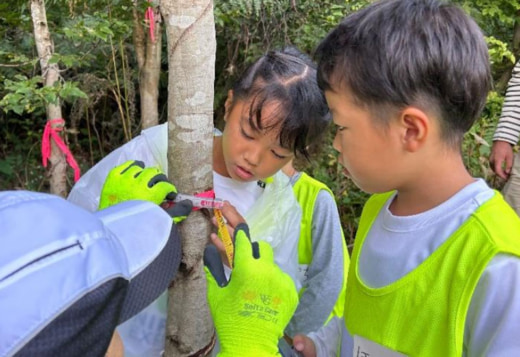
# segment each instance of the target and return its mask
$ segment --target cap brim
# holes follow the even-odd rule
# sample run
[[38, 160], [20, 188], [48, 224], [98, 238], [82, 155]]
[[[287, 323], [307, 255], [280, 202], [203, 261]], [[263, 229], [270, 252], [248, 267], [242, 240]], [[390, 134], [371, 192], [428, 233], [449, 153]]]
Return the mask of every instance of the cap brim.
[[0, 229], [3, 233], [1, 238], [3, 248], [0, 252], [0, 323], [0, 355], [15, 353], [30, 355], [32, 351], [44, 355], [43, 346], [47, 352], [60, 351], [61, 356], [65, 350], [76, 352], [93, 345], [88, 341], [94, 341], [104, 349], [103, 341], [95, 338], [110, 336], [115, 326], [136, 314], [152, 302], [165, 290], [177, 271], [181, 256], [179, 237], [170, 217], [159, 207], [151, 203], [139, 201], [126, 202], [93, 214], [62, 199], [52, 195], [15, 191], [0, 193]]

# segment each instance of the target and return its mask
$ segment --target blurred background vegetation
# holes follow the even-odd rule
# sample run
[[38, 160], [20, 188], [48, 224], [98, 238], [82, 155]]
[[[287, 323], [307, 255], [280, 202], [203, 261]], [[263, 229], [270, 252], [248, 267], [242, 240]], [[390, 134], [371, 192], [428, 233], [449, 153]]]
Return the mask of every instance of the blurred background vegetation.
[[[139, 110], [138, 72], [132, 40], [132, 0], [48, 0], [46, 4], [48, 21], [54, 44], [53, 62], [58, 63], [61, 71], [61, 81], [53, 88], [43, 87], [34, 41], [29, 4], [24, 0], [11, 0], [0, 3], [0, 126], [0, 189], [23, 189], [48, 191], [48, 184], [42, 164], [40, 151], [42, 132], [46, 121], [45, 104], [60, 99], [67, 126], [68, 143], [83, 172], [112, 150], [125, 142], [122, 123], [130, 123], [132, 135], [137, 135], [141, 129]], [[223, 104], [228, 90], [237, 76], [249, 63], [266, 50], [291, 44], [310, 54], [321, 38], [347, 14], [364, 6], [371, 1], [326, 0], [215, 0], [215, 16], [217, 41], [215, 96], [215, 126], [222, 127]], [[493, 132], [500, 113], [505, 88], [515, 61], [519, 54], [519, 36], [517, 26], [520, 7], [519, 1], [491, 0], [473, 0], [469, 1], [455, 1], [476, 19], [487, 37], [495, 83], [481, 120], [468, 133], [462, 148], [467, 166], [473, 175], [484, 177], [492, 186], [500, 189], [502, 184], [491, 173], [488, 161]], [[361, 207], [368, 196], [339, 174], [336, 155], [330, 145], [333, 135], [332, 130], [327, 136], [325, 144], [311, 163], [301, 167], [328, 185], [336, 195], [347, 240], [352, 243]], [[163, 55], [159, 105], [160, 122], [166, 121], [167, 105], [167, 70], [166, 55], [163, 49]], [[148, 4], [139, 0], [138, 5], [143, 16]], [[166, 48], [166, 37], [162, 46]], [[72, 186], [72, 172], [69, 181]]]

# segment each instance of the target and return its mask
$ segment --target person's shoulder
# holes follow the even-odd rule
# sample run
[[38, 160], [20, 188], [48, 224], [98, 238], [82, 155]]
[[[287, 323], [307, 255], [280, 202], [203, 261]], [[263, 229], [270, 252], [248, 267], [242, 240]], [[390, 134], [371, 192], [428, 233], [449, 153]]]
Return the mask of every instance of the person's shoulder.
[[[480, 231], [484, 233], [496, 248], [498, 252], [508, 253], [520, 256], [520, 245], [518, 242], [518, 237], [520, 234], [520, 219], [514, 210], [506, 202], [501, 194], [497, 191], [489, 191], [494, 195], [479, 206], [471, 216], [474, 219], [466, 223], [471, 225], [472, 232]], [[474, 199], [477, 200], [479, 196], [475, 196]]]

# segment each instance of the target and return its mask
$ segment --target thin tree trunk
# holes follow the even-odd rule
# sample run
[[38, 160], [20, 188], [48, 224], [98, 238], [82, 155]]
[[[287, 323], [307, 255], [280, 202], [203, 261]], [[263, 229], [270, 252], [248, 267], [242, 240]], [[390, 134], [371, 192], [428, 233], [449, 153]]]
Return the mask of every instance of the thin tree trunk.
[[[203, 191], [212, 187], [213, 106], [215, 58], [216, 45], [213, 9], [213, 2], [209, 0], [180, 1], [176, 0], [162, 0], [160, 7], [166, 27], [168, 46], [169, 80], [168, 89], [168, 109], [169, 137], [168, 154], [169, 176], [181, 192], [191, 193]], [[180, 226], [183, 239], [183, 259], [180, 270], [169, 291], [169, 301], [165, 356], [203, 356], [212, 348], [214, 329], [207, 305], [206, 294], [206, 284], [202, 262], [203, 251], [207, 243], [211, 227], [207, 218], [199, 211], [194, 213]]]
[[[159, 124], [159, 115], [158, 106], [159, 90], [158, 92], [161, 64], [161, 55], [162, 37], [161, 14], [158, 6], [153, 6], [154, 20], [154, 42], [150, 37], [141, 24], [142, 18], [136, 9], [137, 1], [134, 0], [134, 31], [133, 38], [137, 56], [137, 60], [139, 68], [139, 84], [141, 111], [141, 121], [143, 129]], [[149, 23], [149, 26], [153, 25]]]
[[[45, 86], [53, 86], [59, 79], [59, 69], [57, 64], [49, 64], [48, 62], [54, 52], [53, 45], [47, 22], [45, 6], [44, 0], [31, 0], [31, 14], [33, 23], [35, 40], [36, 45]], [[67, 193], [66, 168], [66, 159], [64, 155], [55, 144], [53, 140], [51, 146], [50, 165], [47, 173], [49, 178], [51, 193], [66, 197]], [[62, 118], [62, 114], [59, 99], [55, 104], [47, 104], [46, 110], [47, 112], [47, 120]], [[60, 131], [60, 135], [64, 136], [64, 131]], [[58, 124], [53, 124], [54, 128]]]
[[133, 41], [139, 70], [139, 72], [144, 65], [145, 59], [145, 34], [144, 29], [142, 25], [142, 16], [138, 10], [138, 0], [133, 0], [133, 21], [134, 25], [133, 32]]
[[[516, 21], [514, 27], [513, 39], [512, 43], [513, 51], [514, 55], [518, 58], [519, 53], [520, 49], [520, 25], [519, 21]], [[516, 13], [517, 20], [520, 15], [520, 11], [519, 9]]]

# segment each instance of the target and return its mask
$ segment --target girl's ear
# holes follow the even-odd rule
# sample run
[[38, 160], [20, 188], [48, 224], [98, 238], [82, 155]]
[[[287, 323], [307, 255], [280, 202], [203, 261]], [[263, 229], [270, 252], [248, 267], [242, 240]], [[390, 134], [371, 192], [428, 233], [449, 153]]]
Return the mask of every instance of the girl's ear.
[[227, 117], [231, 109], [233, 102], [233, 90], [229, 89], [231, 90], [228, 90], [228, 95], [225, 102], [225, 110], [224, 121], [227, 121]]
[[420, 149], [424, 144], [430, 132], [432, 124], [428, 115], [420, 109], [413, 107], [407, 107], [401, 112], [400, 121], [403, 131], [402, 141], [406, 151], [414, 152]]

